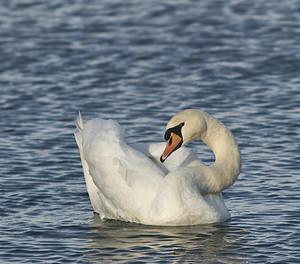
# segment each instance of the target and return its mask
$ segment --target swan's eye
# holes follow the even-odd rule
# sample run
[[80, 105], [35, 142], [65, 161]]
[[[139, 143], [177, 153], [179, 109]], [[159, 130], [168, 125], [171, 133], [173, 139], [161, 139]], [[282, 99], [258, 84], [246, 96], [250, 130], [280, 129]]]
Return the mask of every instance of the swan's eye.
[[169, 140], [170, 136], [171, 136], [171, 132], [169, 128], [165, 133], [165, 137], [164, 135], [165, 140]]
[[170, 137], [172, 132], [181, 137], [182, 137], [182, 135], [181, 130], [184, 125], [184, 123], [180, 123], [180, 124], [174, 127], [170, 128], [166, 131], [164, 136], [165, 140], [169, 140]]

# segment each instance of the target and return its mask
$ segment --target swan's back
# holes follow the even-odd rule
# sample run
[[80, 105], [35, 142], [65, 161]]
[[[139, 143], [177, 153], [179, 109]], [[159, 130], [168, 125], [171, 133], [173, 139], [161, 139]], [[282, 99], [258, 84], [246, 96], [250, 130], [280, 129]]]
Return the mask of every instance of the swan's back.
[[137, 219], [143, 218], [144, 212], [141, 207], [149, 208], [152, 201], [156, 193], [160, 182], [164, 176], [164, 172], [158, 167], [145, 155], [128, 146], [125, 142], [121, 128], [117, 122], [111, 120], [93, 119], [85, 124], [76, 134], [76, 138], [80, 149], [83, 166], [89, 194], [91, 199], [94, 210], [104, 218], [122, 219], [128, 221], [137, 221]]

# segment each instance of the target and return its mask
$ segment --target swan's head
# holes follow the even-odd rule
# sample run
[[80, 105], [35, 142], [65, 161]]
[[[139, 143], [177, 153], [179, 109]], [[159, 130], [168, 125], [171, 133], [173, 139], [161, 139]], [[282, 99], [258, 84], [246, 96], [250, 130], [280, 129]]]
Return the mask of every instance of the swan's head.
[[188, 109], [180, 112], [171, 118], [166, 127], [165, 136], [165, 140], [167, 140], [167, 144], [163, 153], [160, 159], [161, 162], [164, 162], [166, 158], [183, 145], [185, 145], [197, 139], [201, 139], [206, 131], [207, 127], [206, 122], [205, 113], [201, 111], [192, 109]]

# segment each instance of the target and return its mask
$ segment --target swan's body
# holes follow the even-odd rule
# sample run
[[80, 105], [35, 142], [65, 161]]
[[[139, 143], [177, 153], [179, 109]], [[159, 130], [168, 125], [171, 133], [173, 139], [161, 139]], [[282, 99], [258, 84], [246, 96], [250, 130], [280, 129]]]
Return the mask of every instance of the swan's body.
[[[166, 151], [171, 147], [172, 139], [174, 144], [177, 133], [169, 132], [170, 139], [161, 161], [166, 159], [165, 153], [172, 154], [163, 164], [158, 161], [164, 149], [165, 144], [161, 143], [132, 147], [125, 143], [119, 124], [111, 120], [94, 119], [84, 124], [80, 115], [77, 121], [78, 130], [75, 135], [79, 149], [89, 196], [95, 212], [99, 213], [101, 218], [114, 219], [153, 225], [191, 225], [221, 222], [228, 219], [230, 215], [224, 203], [221, 192], [235, 181], [240, 171], [240, 157], [238, 147], [230, 131], [221, 123], [204, 112], [196, 110], [185, 110], [172, 118], [167, 126], [167, 132], [172, 131], [180, 124], [179, 129], [181, 142], [177, 145], [178, 150]], [[181, 146], [195, 139], [202, 139], [213, 151], [216, 157], [215, 163], [210, 166], [206, 166], [197, 159], [195, 153]]]

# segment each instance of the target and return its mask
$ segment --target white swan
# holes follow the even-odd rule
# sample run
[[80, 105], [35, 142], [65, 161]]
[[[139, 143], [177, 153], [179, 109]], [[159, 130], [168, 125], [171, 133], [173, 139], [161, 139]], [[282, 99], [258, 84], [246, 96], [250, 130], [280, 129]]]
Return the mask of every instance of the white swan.
[[[167, 144], [164, 150], [164, 143], [150, 144], [149, 146], [141, 145], [133, 147], [128, 145], [124, 140], [122, 130], [118, 123], [111, 120], [93, 119], [84, 124], [80, 114], [77, 120], [78, 129], [75, 136], [79, 149], [88, 192], [94, 211], [99, 214], [102, 219], [114, 219], [152, 225], [192, 225], [222, 222], [228, 219], [230, 215], [224, 203], [221, 191], [233, 184], [240, 172], [240, 155], [238, 147], [232, 134], [222, 123], [203, 111], [191, 109], [182, 111], [174, 116], [167, 125], [165, 135]], [[206, 166], [197, 159], [195, 153], [182, 146], [199, 138], [211, 148], [215, 156], [215, 161], [211, 166]]]

